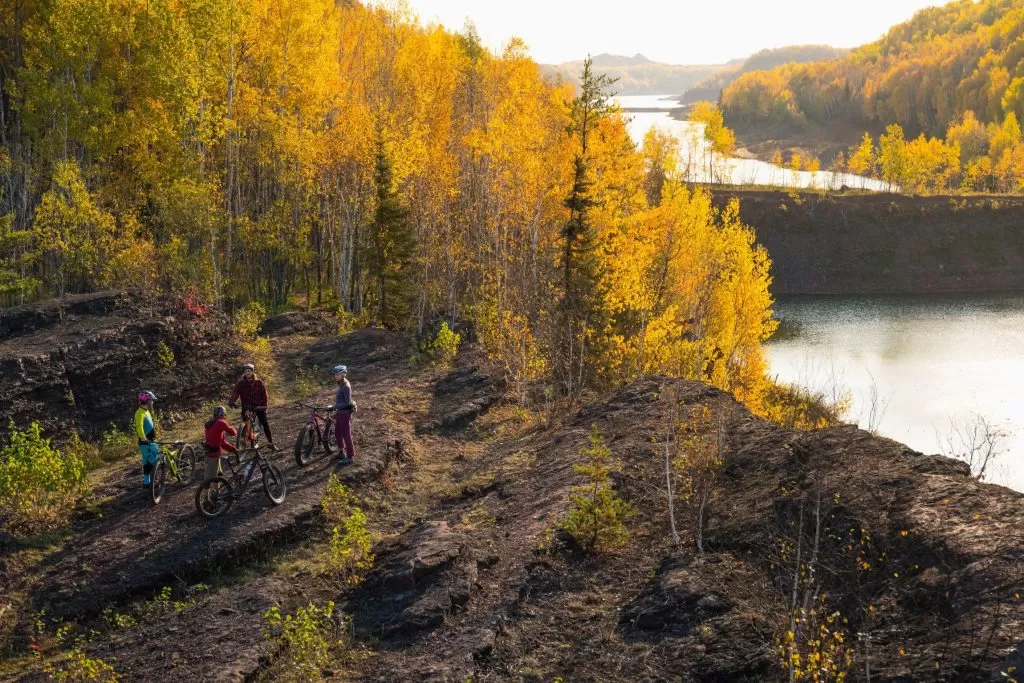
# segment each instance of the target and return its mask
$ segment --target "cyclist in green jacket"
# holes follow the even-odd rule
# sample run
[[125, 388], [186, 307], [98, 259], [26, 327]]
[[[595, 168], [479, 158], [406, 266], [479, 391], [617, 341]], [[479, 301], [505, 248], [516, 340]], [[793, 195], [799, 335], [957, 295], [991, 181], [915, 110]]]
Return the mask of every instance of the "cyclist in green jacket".
[[150, 409], [157, 398], [153, 392], [148, 390], [141, 390], [137, 396], [139, 405], [135, 413], [134, 421], [143, 467], [144, 478], [143, 487], [149, 487], [152, 482], [152, 472], [158, 458], [158, 446], [154, 443], [156, 438], [155, 425]]

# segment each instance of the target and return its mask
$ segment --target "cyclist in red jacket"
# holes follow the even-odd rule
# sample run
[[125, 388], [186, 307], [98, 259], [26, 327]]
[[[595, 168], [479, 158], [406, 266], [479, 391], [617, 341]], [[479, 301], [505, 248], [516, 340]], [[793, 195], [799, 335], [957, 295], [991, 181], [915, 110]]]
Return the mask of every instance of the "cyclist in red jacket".
[[236, 453], [237, 449], [227, 440], [226, 436], [235, 436], [238, 432], [226, 420], [226, 409], [222, 406], [218, 406], [214, 408], [212, 419], [205, 424], [205, 430], [204, 445], [206, 453], [205, 466], [205, 480], [211, 480], [221, 475], [221, 469], [220, 458], [224, 451]]
[[256, 375], [254, 365], [250, 363], [243, 365], [243, 374], [236, 386], [229, 401], [229, 405], [234, 408], [237, 400], [241, 400], [243, 411], [250, 409], [255, 413], [262, 427], [271, 448], [275, 452], [279, 450], [274, 443], [271, 430], [267, 420], [268, 392], [264, 381]]

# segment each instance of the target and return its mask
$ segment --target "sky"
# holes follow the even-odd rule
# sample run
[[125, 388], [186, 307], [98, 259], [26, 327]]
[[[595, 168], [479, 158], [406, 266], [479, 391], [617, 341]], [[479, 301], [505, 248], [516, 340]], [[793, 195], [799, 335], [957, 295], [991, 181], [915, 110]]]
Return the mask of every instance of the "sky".
[[708, 0], [615, 0], [405, 0], [424, 23], [440, 23], [453, 30], [461, 30], [467, 18], [472, 19], [485, 45], [498, 52], [512, 36], [524, 39], [534, 59], [541, 63], [560, 63], [606, 52], [630, 56], [640, 53], [652, 60], [676, 64], [714, 64], [748, 56], [759, 49], [804, 44], [827, 44], [837, 47], [853, 47], [879, 39], [889, 27], [907, 20], [919, 9], [945, 3], [926, 0]]

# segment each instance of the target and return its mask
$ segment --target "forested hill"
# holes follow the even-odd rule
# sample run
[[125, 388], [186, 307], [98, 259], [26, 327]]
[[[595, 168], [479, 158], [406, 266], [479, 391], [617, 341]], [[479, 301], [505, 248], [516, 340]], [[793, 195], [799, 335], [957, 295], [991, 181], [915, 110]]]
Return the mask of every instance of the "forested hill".
[[826, 45], [802, 45], [763, 49], [743, 60], [728, 64], [717, 70], [708, 77], [683, 93], [682, 103], [691, 103], [703, 100], [717, 102], [722, 90], [744, 74], [754, 71], [769, 69], [790, 63], [801, 63], [825, 60], [839, 59], [849, 53], [847, 49], [833, 47]]
[[736, 123], [786, 124], [826, 123], [841, 120], [861, 127], [878, 129], [896, 122], [909, 132], [940, 136], [968, 110], [972, 111], [981, 122], [1000, 122], [1011, 112], [1019, 121], [1024, 108], [1024, 0], [962, 0], [940, 7], [921, 10], [912, 19], [891, 29], [883, 39], [857, 49], [841, 60], [787, 65], [771, 70], [745, 74], [723, 92], [722, 104], [728, 119]]

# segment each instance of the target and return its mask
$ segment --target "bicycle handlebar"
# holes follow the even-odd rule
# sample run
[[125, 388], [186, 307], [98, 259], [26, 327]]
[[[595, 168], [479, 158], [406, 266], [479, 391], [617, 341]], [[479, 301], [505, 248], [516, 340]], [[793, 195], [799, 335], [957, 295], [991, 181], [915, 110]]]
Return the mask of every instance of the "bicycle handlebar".
[[160, 445], [182, 445], [186, 442], [183, 440], [176, 440], [174, 441], [154, 441], [155, 444]]
[[297, 401], [295, 404], [318, 412], [323, 411], [327, 411], [329, 412], [335, 410], [335, 406], [316, 406], [301, 402]]

